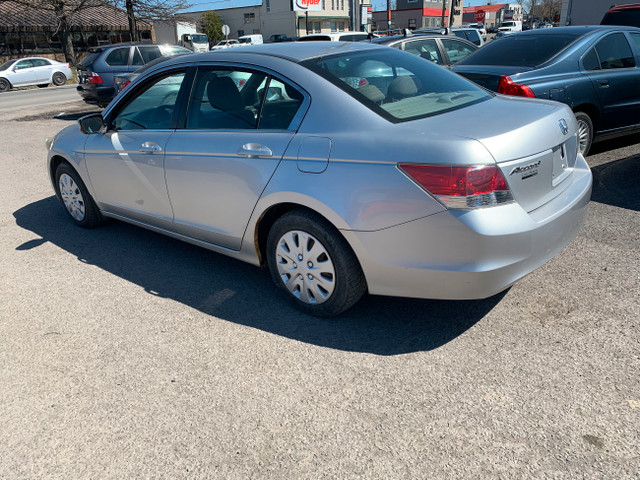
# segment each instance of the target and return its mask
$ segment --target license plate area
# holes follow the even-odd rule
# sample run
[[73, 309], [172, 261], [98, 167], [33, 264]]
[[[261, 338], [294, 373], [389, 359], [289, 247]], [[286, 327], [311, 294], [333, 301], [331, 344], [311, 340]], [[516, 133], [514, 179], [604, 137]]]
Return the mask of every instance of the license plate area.
[[558, 185], [570, 175], [572, 170], [572, 165], [570, 165], [568, 152], [564, 144], [561, 144], [553, 149], [552, 154], [552, 159], [553, 163], [552, 168], [552, 186], [554, 187]]

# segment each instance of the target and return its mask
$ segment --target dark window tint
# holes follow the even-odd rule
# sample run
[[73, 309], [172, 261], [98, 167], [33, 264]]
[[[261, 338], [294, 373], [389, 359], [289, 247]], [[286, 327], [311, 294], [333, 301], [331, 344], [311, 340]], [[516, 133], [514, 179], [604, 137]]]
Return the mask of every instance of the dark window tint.
[[368, 35], [366, 34], [349, 34], [345, 35], [341, 35], [339, 38], [340, 41], [355, 42], [367, 40]]
[[102, 51], [97, 51], [93, 52], [90, 52], [80, 63], [80, 67], [90, 68], [95, 60], [101, 55]]
[[257, 124], [256, 117], [262, 100], [259, 95], [258, 88], [266, 82], [267, 76], [261, 73], [237, 70], [221, 69], [215, 70], [200, 68], [196, 77], [189, 104], [186, 128], [193, 129], [255, 129]]
[[158, 58], [162, 56], [159, 46], [142, 46], [138, 48], [142, 56], [143, 60], [145, 64]]
[[640, 34], [635, 33], [631, 33], [630, 35], [632, 42], [634, 45], [637, 52], [640, 52]]
[[585, 70], [589, 71], [598, 70], [600, 69], [600, 65], [596, 54], [595, 49], [591, 49], [583, 58], [583, 66]]
[[11, 65], [17, 61], [15, 60], [11, 60], [5, 63], [0, 66], [0, 71], [5, 70], [11, 67]]
[[132, 65], [135, 66], [141, 66], [145, 64], [141, 55], [137, 48], [135, 48], [133, 54]]
[[129, 47], [124, 48], [119, 48], [115, 49], [108, 54], [105, 60], [106, 63], [111, 66], [126, 66], [128, 63], [129, 51]]
[[626, 68], [636, 66], [631, 49], [623, 33], [617, 33], [608, 36], [598, 42], [595, 48], [598, 54], [600, 61], [601, 68], [605, 69]]
[[606, 13], [601, 23], [601, 24], [606, 25], [614, 25], [629, 26], [640, 27], [640, 7], [636, 9], [626, 9], [621, 11], [611, 12]]
[[315, 35], [313, 36], [306, 37], [302, 37], [297, 41], [330, 41], [332, 37], [321, 35]]
[[491, 42], [460, 62], [459, 65], [501, 65], [535, 67], [549, 60], [579, 37], [575, 35], [555, 34], [540, 35], [530, 34], [512, 34], [505, 37], [496, 42]]

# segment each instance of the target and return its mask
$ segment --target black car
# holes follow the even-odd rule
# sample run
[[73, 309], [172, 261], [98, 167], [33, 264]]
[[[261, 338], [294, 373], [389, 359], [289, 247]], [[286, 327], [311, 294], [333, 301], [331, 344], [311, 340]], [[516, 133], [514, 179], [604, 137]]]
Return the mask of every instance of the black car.
[[114, 84], [114, 76], [133, 72], [142, 66], [160, 57], [174, 55], [181, 52], [193, 53], [189, 50], [180, 46], [133, 43], [121, 43], [91, 48], [88, 55], [82, 60], [77, 69], [78, 75], [78, 85], [77, 90], [85, 102], [105, 107], [117, 93]]
[[437, 33], [433, 34], [400, 35], [373, 39], [370, 42], [390, 46], [421, 57], [437, 64], [445, 66], [451, 65], [461, 60], [477, 50], [479, 48], [472, 43], [452, 35], [441, 35]]
[[464, 76], [486, 88], [502, 94], [550, 99], [568, 104], [573, 110], [578, 121], [580, 150], [585, 156], [588, 152], [592, 142], [640, 131], [640, 29], [632, 27], [608, 26], [576, 26], [536, 30], [509, 34], [499, 41], [491, 42], [453, 67], [453, 71]]

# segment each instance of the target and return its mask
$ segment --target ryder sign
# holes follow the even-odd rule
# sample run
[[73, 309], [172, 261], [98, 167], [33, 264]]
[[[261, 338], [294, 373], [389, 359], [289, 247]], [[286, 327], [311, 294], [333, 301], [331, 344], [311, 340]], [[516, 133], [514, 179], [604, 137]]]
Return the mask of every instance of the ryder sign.
[[293, 11], [322, 11], [322, 0], [292, 0], [293, 6]]

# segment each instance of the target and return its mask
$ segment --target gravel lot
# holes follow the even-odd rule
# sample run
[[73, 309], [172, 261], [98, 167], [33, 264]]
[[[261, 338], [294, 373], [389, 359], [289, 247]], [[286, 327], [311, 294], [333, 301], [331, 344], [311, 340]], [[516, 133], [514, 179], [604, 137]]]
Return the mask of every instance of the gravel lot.
[[0, 213], [0, 478], [276, 478], [293, 479], [466, 478], [639, 479], [640, 465], [640, 137], [597, 145], [588, 160], [596, 177], [587, 225], [563, 253], [504, 293], [484, 301], [453, 302], [367, 297], [340, 319], [322, 320], [302, 315], [280, 300], [265, 271], [117, 221], [91, 232], [74, 227], [55, 198], [46, 173], [44, 139], [73, 121], [74, 115], [52, 118], [59, 111], [89, 110], [78, 102], [49, 111], [34, 109], [0, 115], [0, 167], [4, 175]]

